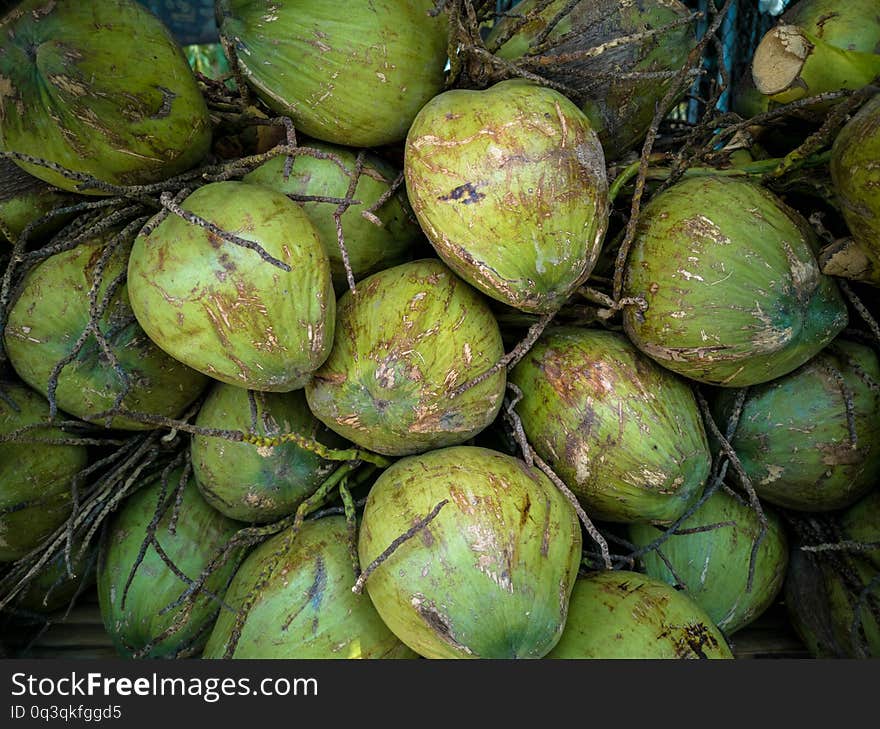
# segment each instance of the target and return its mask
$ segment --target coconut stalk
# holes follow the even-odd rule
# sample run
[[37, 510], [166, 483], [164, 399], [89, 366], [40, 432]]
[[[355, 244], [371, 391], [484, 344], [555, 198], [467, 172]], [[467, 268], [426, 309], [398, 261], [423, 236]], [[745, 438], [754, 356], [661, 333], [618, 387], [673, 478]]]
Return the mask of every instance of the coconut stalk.
[[843, 89], [855, 90], [868, 85], [880, 75], [880, 55], [842, 49], [828, 43], [802, 28], [792, 25], [783, 25], [773, 29], [765, 35], [755, 52], [752, 71], [753, 79], [757, 90], [775, 102], [784, 104], [828, 91]]

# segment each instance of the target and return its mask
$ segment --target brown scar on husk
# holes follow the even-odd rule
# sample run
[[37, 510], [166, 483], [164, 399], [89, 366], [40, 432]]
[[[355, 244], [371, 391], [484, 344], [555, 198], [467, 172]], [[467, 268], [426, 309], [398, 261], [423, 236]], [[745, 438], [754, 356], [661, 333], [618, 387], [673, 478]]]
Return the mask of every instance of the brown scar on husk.
[[473, 656], [473, 651], [456, 640], [452, 632], [452, 627], [447, 617], [438, 610], [433, 600], [428, 600], [421, 594], [412, 595], [411, 602], [413, 607], [435, 635], [455, 649]]

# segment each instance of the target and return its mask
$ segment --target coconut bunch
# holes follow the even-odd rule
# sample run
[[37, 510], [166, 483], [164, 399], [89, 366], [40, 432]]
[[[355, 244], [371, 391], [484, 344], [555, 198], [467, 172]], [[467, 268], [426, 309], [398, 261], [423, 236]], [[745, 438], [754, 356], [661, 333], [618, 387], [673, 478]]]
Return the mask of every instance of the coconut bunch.
[[[353, 2], [342, 19], [327, 2], [217, 0], [217, 21], [230, 75], [212, 78], [193, 71], [168, 30], [132, 0], [24, 0], [0, 18], [0, 151], [20, 180], [1, 188], [5, 265], [0, 300], [3, 382], [0, 386], [0, 607], [16, 621], [56, 610], [96, 583], [105, 628], [121, 656], [233, 658], [730, 658], [739, 632], [777, 603], [799, 566], [806, 522], [841, 517], [844, 542], [871, 548], [870, 517], [862, 513], [880, 474], [878, 329], [869, 298], [827, 264], [830, 228], [859, 225], [816, 206], [810, 177], [831, 179], [870, 224], [866, 203], [842, 184], [870, 191], [870, 171], [839, 150], [854, 123], [857, 148], [867, 148], [870, 87], [840, 97], [818, 136], [794, 140], [775, 158], [752, 137], [756, 121], [722, 115], [713, 100], [686, 134], [663, 124], [695, 78], [731, 3], [702, 19], [677, 1], [579, 3], [527, 0], [498, 15], [495, 2]], [[853, 595], [855, 567], [829, 567]], [[785, 120], [802, 102], [779, 98], [772, 113]]]

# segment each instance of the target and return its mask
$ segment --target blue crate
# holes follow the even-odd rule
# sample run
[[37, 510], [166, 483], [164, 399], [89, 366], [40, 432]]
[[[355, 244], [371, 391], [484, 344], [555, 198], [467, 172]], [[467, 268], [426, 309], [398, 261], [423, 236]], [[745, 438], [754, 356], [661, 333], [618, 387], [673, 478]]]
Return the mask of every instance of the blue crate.
[[172, 32], [180, 45], [204, 44], [218, 42], [218, 34], [214, 12], [214, 0], [138, 0], [141, 4], [145, 6], [160, 18]]

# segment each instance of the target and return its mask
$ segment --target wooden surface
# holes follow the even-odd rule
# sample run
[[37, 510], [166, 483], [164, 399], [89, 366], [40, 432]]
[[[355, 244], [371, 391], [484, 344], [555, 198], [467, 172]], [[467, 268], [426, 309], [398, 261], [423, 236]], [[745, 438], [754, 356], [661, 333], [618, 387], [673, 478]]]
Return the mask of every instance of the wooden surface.
[[[92, 590], [83, 595], [66, 620], [61, 620], [62, 615], [55, 616], [43, 633], [34, 641], [34, 632], [21, 630], [0, 632], [0, 641], [6, 648], [8, 654], [37, 658], [65, 658], [76, 659], [115, 658], [116, 654], [102, 624], [96, 592]], [[730, 643], [736, 658], [747, 659], [809, 658], [807, 651], [789, 624], [784, 606], [777, 603], [751, 625], [743, 629], [733, 636]]]

